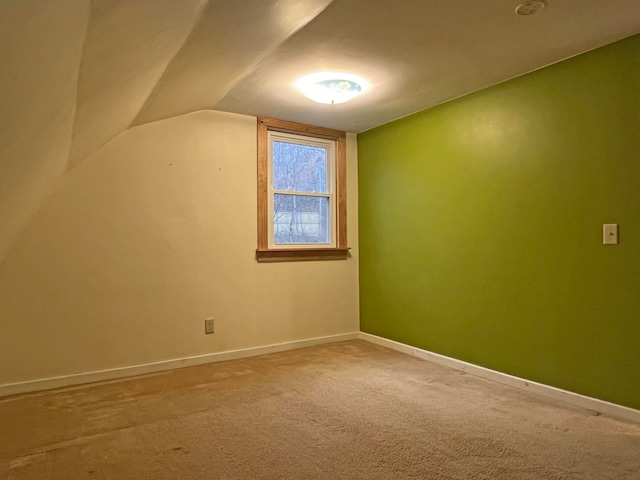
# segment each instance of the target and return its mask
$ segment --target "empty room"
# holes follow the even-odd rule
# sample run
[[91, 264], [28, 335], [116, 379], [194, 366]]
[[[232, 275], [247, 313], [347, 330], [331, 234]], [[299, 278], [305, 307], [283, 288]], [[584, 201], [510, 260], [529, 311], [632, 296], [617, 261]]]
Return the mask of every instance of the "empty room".
[[0, 480], [152, 479], [334, 479], [640, 480], [640, 9], [637, 0], [446, 0], [0, 0]]

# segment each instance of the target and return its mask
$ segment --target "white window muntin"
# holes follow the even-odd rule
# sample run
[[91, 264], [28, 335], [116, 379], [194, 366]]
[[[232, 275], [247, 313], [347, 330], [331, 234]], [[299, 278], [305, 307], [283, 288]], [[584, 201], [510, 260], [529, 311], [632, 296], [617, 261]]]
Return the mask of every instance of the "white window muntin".
[[[268, 240], [270, 249], [287, 248], [336, 248], [336, 225], [337, 207], [335, 199], [336, 177], [336, 141], [327, 139], [274, 131], [268, 131], [268, 138], [268, 213], [269, 223]], [[294, 195], [327, 198], [329, 202], [329, 224], [330, 230], [328, 243], [298, 243], [276, 244], [274, 238], [274, 199], [276, 194]], [[282, 142], [324, 148], [326, 152], [326, 179], [327, 183], [326, 193], [310, 192], [303, 192], [288, 190], [274, 190], [273, 169], [273, 144], [278, 141]]]

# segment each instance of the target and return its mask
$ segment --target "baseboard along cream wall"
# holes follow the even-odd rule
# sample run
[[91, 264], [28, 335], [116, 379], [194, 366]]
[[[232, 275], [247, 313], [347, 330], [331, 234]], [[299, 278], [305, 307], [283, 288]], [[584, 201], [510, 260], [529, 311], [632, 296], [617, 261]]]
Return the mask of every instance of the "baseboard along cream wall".
[[323, 344], [349, 340], [360, 338], [360, 332], [351, 333], [264, 346], [208, 354], [124, 367], [99, 371], [87, 372], [64, 376], [45, 378], [24, 382], [0, 385], [0, 397], [81, 385], [98, 382], [109, 381], [130, 377], [157, 373], [187, 367], [275, 353]]
[[428, 361], [442, 365], [509, 386], [534, 393], [550, 399], [617, 418], [640, 423], [640, 410], [634, 409], [578, 394], [521, 378], [499, 372], [391, 340], [362, 332], [353, 332], [344, 334], [244, 349], [228, 351], [152, 363], [58, 377], [40, 379], [32, 381], [0, 385], [0, 397], [104, 381], [114, 380], [127, 377], [156, 373], [185, 367], [262, 355], [318, 345], [356, 339], [360, 339]]
[[[36, 215], [0, 265], [0, 385], [17, 384], [47, 378], [65, 377], [209, 355], [351, 333], [358, 330], [357, 156], [355, 135], [348, 135], [348, 239], [352, 257], [346, 260], [263, 264], [256, 263], [256, 118], [213, 111], [202, 111], [129, 129], [62, 176]], [[205, 335], [204, 319], [215, 318], [215, 334]]]

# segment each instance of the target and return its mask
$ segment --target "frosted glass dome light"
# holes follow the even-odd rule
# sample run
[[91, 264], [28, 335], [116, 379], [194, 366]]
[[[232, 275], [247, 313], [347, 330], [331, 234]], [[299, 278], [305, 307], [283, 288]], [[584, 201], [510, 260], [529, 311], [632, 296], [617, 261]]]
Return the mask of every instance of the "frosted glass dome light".
[[336, 72], [317, 72], [300, 78], [296, 83], [297, 88], [307, 97], [316, 102], [326, 104], [335, 104], [347, 102], [368, 89], [368, 83], [360, 77], [351, 74]]

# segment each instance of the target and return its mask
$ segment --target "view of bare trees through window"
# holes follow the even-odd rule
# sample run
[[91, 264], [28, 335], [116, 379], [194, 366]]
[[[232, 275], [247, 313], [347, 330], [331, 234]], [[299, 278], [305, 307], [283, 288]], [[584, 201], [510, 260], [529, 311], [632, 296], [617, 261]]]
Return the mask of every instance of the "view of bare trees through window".
[[325, 148], [281, 141], [273, 141], [273, 148], [274, 227], [274, 243], [279, 244], [325, 244], [330, 242], [329, 210], [330, 206], [327, 185], [327, 152]]

